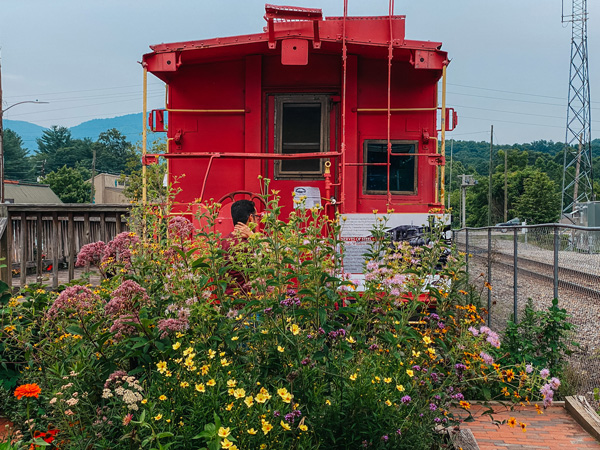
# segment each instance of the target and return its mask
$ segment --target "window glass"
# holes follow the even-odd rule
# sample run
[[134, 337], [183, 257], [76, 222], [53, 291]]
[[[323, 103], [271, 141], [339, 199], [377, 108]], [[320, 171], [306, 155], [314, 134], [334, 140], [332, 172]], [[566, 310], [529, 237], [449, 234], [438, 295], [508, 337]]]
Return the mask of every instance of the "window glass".
[[[328, 95], [318, 95], [308, 94], [290, 95], [278, 95], [275, 100], [275, 121], [274, 125], [275, 139], [275, 152], [285, 154], [296, 154], [325, 152], [328, 147], [329, 99]], [[324, 160], [318, 159], [299, 159], [275, 160], [275, 177], [293, 179], [313, 179], [322, 177]]]
[[[401, 194], [416, 194], [416, 173], [417, 165], [415, 156], [405, 155], [416, 152], [416, 143], [412, 142], [402, 142], [392, 141], [389, 172], [390, 180], [389, 188], [392, 193]], [[387, 141], [381, 140], [375, 141], [365, 141], [365, 156], [364, 161], [369, 164], [379, 164], [377, 165], [368, 165], [364, 166], [364, 173], [363, 192], [369, 194], [383, 194], [387, 193], [387, 177], [388, 173], [387, 162]]]

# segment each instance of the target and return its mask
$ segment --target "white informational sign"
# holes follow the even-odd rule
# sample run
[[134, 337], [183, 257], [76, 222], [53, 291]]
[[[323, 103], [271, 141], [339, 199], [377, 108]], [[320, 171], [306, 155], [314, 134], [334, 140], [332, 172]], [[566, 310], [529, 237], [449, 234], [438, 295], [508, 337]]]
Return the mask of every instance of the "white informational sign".
[[[371, 231], [379, 218], [383, 219], [384, 215], [378, 214], [343, 214], [342, 217], [346, 219], [342, 223], [342, 227], [340, 237], [344, 244], [345, 248], [343, 256], [344, 272], [352, 274], [362, 274], [365, 259], [363, 255], [368, 251], [369, 246], [372, 241], [371, 235]], [[423, 226], [427, 226], [429, 214], [425, 213], [417, 213], [413, 214], [387, 214], [388, 219], [385, 227], [389, 229], [402, 225]]]
[[[321, 200], [320, 189], [317, 187], [304, 186], [294, 187], [294, 208], [296, 209], [302, 207], [306, 208], [310, 208], [317, 207], [321, 205]], [[303, 204], [299, 202], [302, 197], [306, 198]]]

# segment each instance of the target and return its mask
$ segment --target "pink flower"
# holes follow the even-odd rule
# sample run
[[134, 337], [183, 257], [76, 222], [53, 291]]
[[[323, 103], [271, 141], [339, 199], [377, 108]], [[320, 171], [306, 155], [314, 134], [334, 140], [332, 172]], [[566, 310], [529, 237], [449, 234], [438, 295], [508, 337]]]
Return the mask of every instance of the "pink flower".
[[183, 239], [187, 239], [190, 238], [194, 231], [194, 227], [192, 223], [186, 218], [181, 216], [175, 216], [170, 219], [168, 225], [168, 229], [169, 233], [173, 234]]
[[106, 250], [106, 244], [102, 241], [92, 243], [82, 246], [77, 256], [76, 266], [84, 266], [88, 264], [94, 266], [98, 266]]
[[79, 314], [85, 314], [93, 310], [100, 301], [100, 297], [95, 294], [87, 287], [79, 285], [75, 285], [67, 288], [58, 296], [46, 314], [50, 318], [56, 318], [62, 312], [75, 312]]
[[108, 243], [105, 250], [102, 262], [106, 262], [112, 258], [113, 258], [116, 263], [120, 263], [127, 267], [129, 267], [131, 263], [131, 248], [135, 247], [139, 242], [139, 238], [133, 232], [122, 232], [116, 236], [113, 240]]
[[114, 315], [121, 314], [127, 312], [137, 312], [142, 304], [147, 304], [150, 300], [145, 289], [136, 282], [132, 280], [126, 280], [116, 289], [111, 294], [112, 298], [106, 306], [105, 310], [107, 314]]

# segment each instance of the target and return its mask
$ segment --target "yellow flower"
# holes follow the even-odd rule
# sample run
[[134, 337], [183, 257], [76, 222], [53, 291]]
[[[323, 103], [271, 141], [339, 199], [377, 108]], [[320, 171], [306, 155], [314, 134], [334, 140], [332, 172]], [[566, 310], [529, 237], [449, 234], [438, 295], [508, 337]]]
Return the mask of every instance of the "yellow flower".
[[167, 398], [165, 395], [161, 395], [159, 398], [160, 401], [164, 401], [168, 399]]
[[171, 377], [172, 376], [172, 372], [168, 370], [165, 372], [165, 376], [167, 377]]
[[210, 366], [206, 365], [205, 365], [200, 368], [200, 370], [202, 375], [206, 375], [208, 373]]
[[234, 397], [237, 399], [245, 397], [245, 391], [243, 388], [239, 388], [234, 390]]
[[176, 338], [180, 338], [184, 336], [184, 333], [178, 332], [176, 332]]
[[208, 354], [209, 352], [209, 357], [210, 359], [214, 359], [216, 355], [216, 351], [215, 351], [211, 349], [209, 349]]
[[143, 399], [141, 402], [142, 404], [146, 404], [148, 400], [147, 399]]
[[222, 358], [221, 361], [220, 360], [222, 366], [225, 367], [229, 365], [230, 365], [230, 363], [226, 358]]
[[247, 406], [249, 408], [254, 405], [254, 400], [252, 396], [249, 396], [244, 399], [244, 402]]
[[389, 399], [385, 401], [385, 404], [388, 406], [392, 406], [392, 403]]
[[273, 426], [268, 422], [263, 419], [262, 422], [262, 430], [265, 436], [266, 435], [273, 429]]
[[16, 330], [16, 326], [12, 325], [8, 325], [10, 326], [6, 326], [4, 329], [5, 332], [10, 333]]
[[356, 343], [356, 341], [353, 337], [349, 336], [347, 339], [346, 337], [346, 341], [351, 344]]
[[460, 405], [463, 409], [467, 410], [470, 409], [471, 406], [469, 402], [465, 401], [460, 401]]
[[232, 379], [229, 379], [227, 382], [227, 386], [231, 388], [231, 387], [235, 387], [237, 383], [237, 381]]
[[286, 403], [290, 403], [292, 401], [293, 397], [294, 396], [289, 393], [281, 397], [284, 402]]
[[392, 382], [392, 378], [384, 378], [384, 382], [388, 384]]
[[523, 432], [526, 432], [526, 424], [521, 422], [519, 422], [519, 424]]
[[412, 353], [413, 357], [417, 358], [419, 357], [421, 353], [420, 351], [418, 352], [417, 352], [414, 350], [412, 350]]
[[231, 403], [227, 405], [226, 409], [227, 411], [231, 411], [232, 407], [233, 409], [234, 404], [232, 401]]
[[160, 372], [158, 373], [164, 374], [167, 370], [167, 363], [164, 361], [160, 361], [156, 364], [157, 366], [157, 370]]
[[226, 449], [230, 449], [233, 445], [233, 443], [227, 439], [226, 438], [221, 441], [221, 448]]
[[181, 382], [180, 385], [182, 388], [186, 388], [189, 387], [189, 383], [184, 381], [185, 382]]
[[258, 432], [253, 428], [251, 428], [247, 430], [247, 433], [251, 435], [254, 435]]
[[349, 376], [350, 380], [355, 381], [357, 378], [357, 373], [355, 373]]
[[214, 379], [210, 379], [206, 384], [209, 386], [215, 386], [216, 384], [215, 380]]
[[176, 350], [180, 348], [181, 344], [181, 342], [176, 342], [176, 343], [172, 345], [173, 350]]
[[436, 351], [435, 349], [430, 347], [431, 348], [427, 348], [427, 350], [430, 354], [431, 355], [435, 355]]
[[265, 403], [268, 399], [264, 394], [260, 393], [258, 395], [257, 393], [255, 400], [259, 403]]
[[305, 432], [306, 430], [307, 432], [308, 428], [306, 425], [302, 424], [300, 424], [299, 427], [300, 430]]
[[225, 428], [224, 427], [220, 427], [218, 431], [218, 436], [222, 438], [227, 438], [230, 434], [230, 429], [229, 427]]
[[260, 450], [263, 450], [267, 448], [267, 445], [263, 443], [262, 445], [261, 443]]
[[281, 346], [277, 346], [277, 349], [278, 351], [283, 353], [284, 351], [285, 353], [285, 348]]
[[423, 342], [427, 345], [431, 344], [432, 342], [431, 338], [427, 336], [423, 337]]
[[203, 393], [205, 392], [205, 388], [204, 384], [196, 384], [195, 387], [196, 391]]
[[283, 429], [290, 432], [291, 428], [287, 423], [282, 420], [281, 422], [280, 420], [280, 424]]
[[163, 416], [161, 415], [163, 414], [159, 414], [153, 418], [156, 422], [157, 421], [161, 420]]
[[300, 328], [297, 324], [293, 324], [290, 328], [291, 331], [293, 335], [297, 335], [299, 334], [301, 330]]
[[239, 338], [239, 336], [235, 336], [230, 339], [233, 341], [237, 341]]
[[[183, 355], [186, 356], [192, 353], [193, 353], [193, 347], [188, 347], [185, 351], [184, 349]], [[211, 351], [210, 349], [209, 352]]]
[[407, 369], [406, 372], [411, 378], [412, 376], [413, 378], [414, 374], [413, 370], [409, 369]]
[[330, 406], [331, 404], [331, 402], [328, 398], [325, 402], [326, 405]]
[[514, 428], [516, 424], [516, 419], [514, 417], [510, 417], [507, 422], [508, 425], [512, 428]]
[[404, 386], [402, 385], [397, 385], [396, 388], [399, 392], [404, 392], [405, 390]]

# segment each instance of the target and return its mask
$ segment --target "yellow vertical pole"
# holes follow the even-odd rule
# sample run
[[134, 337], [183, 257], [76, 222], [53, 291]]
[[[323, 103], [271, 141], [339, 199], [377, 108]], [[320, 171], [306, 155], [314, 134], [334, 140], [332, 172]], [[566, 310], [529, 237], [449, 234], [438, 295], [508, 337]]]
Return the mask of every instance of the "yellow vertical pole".
[[142, 189], [142, 202], [145, 207], [147, 203], [147, 181], [146, 164], [145, 159], [147, 151], [147, 127], [146, 123], [147, 111], [147, 68], [145, 65], [143, 68], [143, 118], [142, 141], [142, 176], [143, 180]]
[[[441, 147], [440, 152], [443, 158], [445, 158], [445, 142], [446, 120], [446, 71], [447, 65], [444, 63], [442, 71], [442, 100], [441, 123]], [[445, 203], [445, 163], [441, 168], [441, 178], [440, 182], [441, 202], [443, 206]]]

